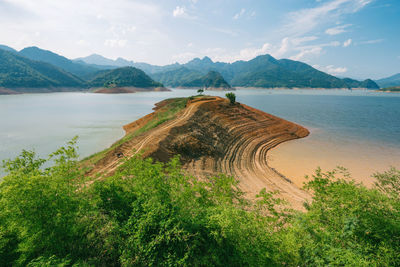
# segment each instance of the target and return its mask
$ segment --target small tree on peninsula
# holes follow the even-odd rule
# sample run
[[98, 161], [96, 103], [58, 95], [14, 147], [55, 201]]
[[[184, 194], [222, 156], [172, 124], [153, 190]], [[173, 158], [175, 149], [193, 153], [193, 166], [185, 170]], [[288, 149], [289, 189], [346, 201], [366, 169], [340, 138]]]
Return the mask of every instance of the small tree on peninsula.
[[204, 89], [200, 88], [202, 89], [198, 89], [197, 92], [200, 96], [201, 95], [204, 93]]
[[236, 100], [236, 95], [232, 92], [230, 92], [226, 94], [226, 96], [230, 101], [230, 102], [232, 105], [235, 104]]

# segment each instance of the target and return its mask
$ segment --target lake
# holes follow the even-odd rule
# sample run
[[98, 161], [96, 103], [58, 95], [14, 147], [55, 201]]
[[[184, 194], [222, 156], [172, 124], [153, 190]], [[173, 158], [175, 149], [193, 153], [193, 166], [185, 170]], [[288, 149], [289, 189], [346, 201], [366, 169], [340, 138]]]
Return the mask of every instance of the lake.
[[[365, 177], [376, 171], [386, 170], [390, 165], [400, 168], [400, 94], [375, 92], [362, 90], [289, 90], [243, 89], [235, 92], [238, 101], [305, 126], [311, 131], [311, 135], [304, 139], [291, 141], [279, 146], [270, 153], [270, 164], [299, 185], [303, 182], [304, 174], [309, 174], [318, 166], [328, 169], [340, 165], [348, 167], [356, 179], [368, 183], [373, 182]], [[152, 112], [154, 104], [166, 98], [195, 95], [195, 90], [174, 90], [170, 92], [156, 92], [116, 95], [83, 93], [28, 94], [0, 96], [0, 161], [17, 156], [24, 149], [34, 150], [41, 156], [45, 156], [64, 144], [75, 136], [79, 136], [79, 151], [82, 158], [106, 148], [123, 136], [122, 126]], [[223, 96], [225, 92], [212, 92], [206, 94]]]

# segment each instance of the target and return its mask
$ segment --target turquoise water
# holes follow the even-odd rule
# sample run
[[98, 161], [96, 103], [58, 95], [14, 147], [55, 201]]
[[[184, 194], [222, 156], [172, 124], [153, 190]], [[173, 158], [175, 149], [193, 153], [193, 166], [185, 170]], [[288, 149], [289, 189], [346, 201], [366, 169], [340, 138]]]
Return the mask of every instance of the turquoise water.
[[[174, 90], [170, 92], [156, 92], [116, 95], [81, 93], [28, 94], [22, 95], [0, 96], [0, 161], [17, 156], [22, 149], [35, 150], [40, 156], [46, 156], [75, 136], [79, 136], [80, 155], [84, 157], [101, 150], [109, 146], [124, 135], [122, 126], [139, 118], [151, 112], [155, 102], [171, 97], [189, 96], [195, 94], [195, 90]], [[353, 91], [341, 90], [238, 90], [236, 93], [238, 101], [303, 125], [311, 130], [311, 138], [327, 142], [351, 145], [356, 143], [373, 147], [378, 145], [381, 152], [386, 149], [400, 149], [400, 94], [382, 93], [358, 90]], [[213, 95], [224, 95], [224, 92], [206, 92]]]
[[314, 134], [321, 135], [321, 138], [328, 138], [343, 141], [354, 141], [378, 143], [383, 145], [394, 146], [400, 149], [400, 94], [392, 93], [383, 93], [360, 90], [355, 90], [351, 91], [345, 90], [268, 90], [271, 92], [248, 91], [250, 92], [243, 91], [239, 92], [239, 100], [252, 106], [267, 112], [298, 123], [312, 130]]

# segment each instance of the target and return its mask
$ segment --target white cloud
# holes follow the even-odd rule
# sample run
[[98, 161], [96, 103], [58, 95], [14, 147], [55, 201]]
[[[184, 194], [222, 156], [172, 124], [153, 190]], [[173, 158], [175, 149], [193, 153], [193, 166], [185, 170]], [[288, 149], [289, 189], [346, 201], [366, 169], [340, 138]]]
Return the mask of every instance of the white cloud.
[[238, 19], [244, 15], [246, 11], [246, 9], [242, 8], [238, 13], [234, 15], [233, 19], [237, 20]]
[[312, 55], [317, 55], [321, 54], [322, 50], [323, 50], [322, 47], [321, 47], [318, 46], [307, 49], [304, 49], [298, 53], [298, 54], [291, 57], [290, 58], [290, 59], [295, 60], [300, 60], [307, 56]]
[[187, 16], [186, 9], [186, 8], [182, 6], [183, 7], [179, 6], [176, 6], [174, 10], [173, 11], [173, 16], [176, 17], [183, 17]]
[[235, 37], [239, 34], [236, 32], [228, 29], [213, 27], [211, 27], [210, 30], [213, 30], [217, 32], [223, 33], [227, 35], [229, 35], [233, 37]]
[[346, 40], [343, 44], [343, 47], [347, 47], [351, 45], [352, 41], [352, 39], [350, 39]]
[[347, 72], [347, 68], [345, 67], [335, 67], [332, 65], [330, 65], [326, 67], [328, 73], [333, 74], [341, 74]]
[[197, 56], [195, 55], [197, 54], [190, 52], [186, 52], [178, 54], [172, 56], [172, 58], [175, 62], [184, 63], [185, 63], [190, 60]]
[[82, 40], [78, 40], [76, 43], [77, 45], [82, 46], [88, 46], [91, 44], [86, 40], [81, 39]]
[[337, 75], [342, 74], [347, 72], [349, 70], [345, 67], [335, 67], [334, 65], [322, 66], [317, 65], [313, 65], [313, 67], [321, 71], [328, 73], [332, 75]]
[[358, 44], [375, 44], [380, 43], [384, 41], [384, 39], [374, 39], [376, 40], [371, 40], [359, 42]]
[[290, 47], [290, 39], [287, 37], [286, 37], [281, 40], [281, 44], [279, 48], [276, 52], [272, 53], [274, 57], [280, 57], [284, 55], [289, 49]]
[[249, 60], [257, 56], [265, 54], [267, 54], [269, 51], [270, 53], [271, 45], [272, 44], [266, 43], [260, 48], [247, 48], [240, 50], [240, 51], [239, 55], [232, 61], [239, 60]]
[[325, 32], [326, 34], [331, 35], [337, 35], [348, 31], [345, 29], [351, 26], [351, 24], [345, 24], [347, 25], [342, 25], [327, 29]]
[[374, 0], [330, 0], [332, 1], [323, 2], [316, 7], [303, 9], [289, 13], [285, 19], [289, 22], [285, 25], [283, 30], [288, 34], [293, 35], [303, 35], [313, 30], [317, 27], [323, 24], [330, 23], [334, 20], [336, 20], [344, 14], [354, 13], [358, 11], [368, 4]]
[[[111, 1], [105, 0], [72, 0], [64, 1], [42, 0], [0, 0], [0, 34], [2, 38], [2, 42], [18, 49], [34, 45], [44, 49], [53, 51], [69, 58], [83, 57], [93, 53], [101, 54], [110, 58], [115, 58], [120, 56], [137, 61], [146, 61], [152, 63], [165, 64], [169, 63], [172, 47], [172, 38], [164, 29], [164, 20], [168, 15], [160, 5], [149, 1], [115, 0]], [[12, 2], [15, 11], [12, 17], [4, 19], [4, 10], [2, 6], [3, 1]], [[82, 40], [88, 41], [91, 45], [84, 45]], [[40, 37], [34, 34], [40, 30]], [[127, 40], [125, 41], [106, 41], [107, 40]]]
[[338, 41], [333, 41], [329, 43], [318, 44], [316, 45], [312, 45], [297, 47], [293, 48], [294, 51], [301, 51], [296, 54], [295, 55], [290, 57], [290, 59], [295, 60], [302, 60], [307, 59], [307, 57], [313, 56], [317, 56], [323, 53], [323, 48], [326, 47], [337, 47], [341, 45], [342, 44]]
[[104, 45], [110, 47], [125, 47], [127, 43], [127, 40], [121, 39], [107, 39], [106, 41], [105, 39]]
[[318, 37], [314, 36], [304, 36], [306, 37], [295, 38], [290, 41], [294, 44], [293, 45], [297, 46], [306, 42], [308, 42], [313, 41], [318, 39]]

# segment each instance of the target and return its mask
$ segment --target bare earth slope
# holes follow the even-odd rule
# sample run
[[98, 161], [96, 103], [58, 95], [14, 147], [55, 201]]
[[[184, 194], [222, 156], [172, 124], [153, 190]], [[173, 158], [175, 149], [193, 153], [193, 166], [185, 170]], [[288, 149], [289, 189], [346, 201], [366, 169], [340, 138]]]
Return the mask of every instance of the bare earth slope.
[[[188, 101], [185, 108], [178, 113], [174, 119], [167, 121], [148, 131], [138, 135], [116, 146], [107, 152], [104, 157], [97, 161], [89, 174], [93, 176], [99, 173], [107, 175], [113, 173], [119, 165], [122, 157], [130, 157], [139, 152], [143, 152], [143, 157], [151, 157], [156, 160], [164, 162], [177, 154], [181, 155], [184, 168], [190, 173], [200, 178], [221, 173], [233, 176], [240, 181], [240, 185], [250, 198], [254, 198], [261, 189], [265, 188], [269, 191], [277, 191], [296, 208], [300, 208], [303, 201], [309, 198], [309, 195], [297, 187], [287, 179], [269, 167], [267, 161], [267, 154], [268, 150], [285, 141], [304, 137], [309, 134], [308, 130], [301, 126], [239, 103], [231, 105], [228, 100], [217, 97], [202, 97]], [[127, 135], [134, 133], [156, 117], [158, 113], [170, 100], [166, 100], [157, 104], [154, 112], [124, 127]]]

